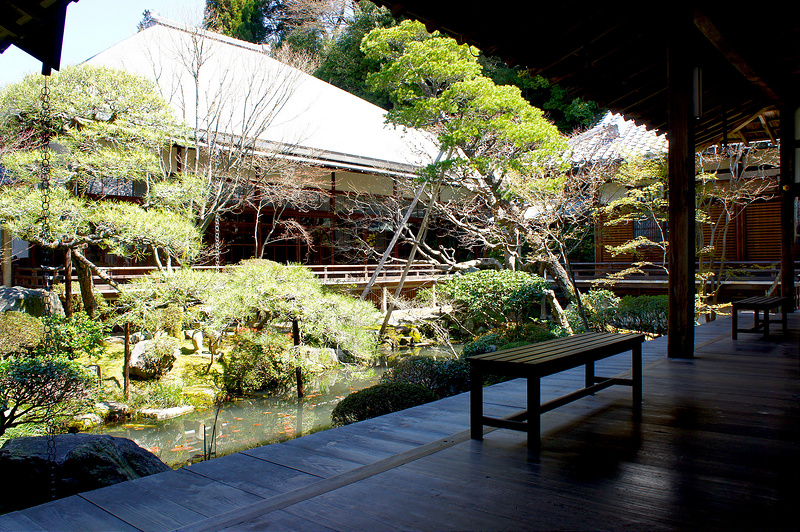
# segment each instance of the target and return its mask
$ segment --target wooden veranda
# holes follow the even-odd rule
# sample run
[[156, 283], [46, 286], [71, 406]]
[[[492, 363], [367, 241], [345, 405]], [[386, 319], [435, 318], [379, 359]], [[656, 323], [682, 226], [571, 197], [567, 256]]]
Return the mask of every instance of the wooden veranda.
[[[694, 360], [666, 358], [667, 337], [644, 343], [644, 389], [642, 418], [637, 419], [630, 409], [630, 390], [613, 387], [543, 415], [541, 454], [529, 452], [524, 434], [499, 428], [486, 433], [482, 441], [469, 439], [469, 393], [374, 419], [243, 452], [0, 516], [0, 530], [189, 530], [201, 531], [234, 530], [636, 530], [659, 531], [712, 530], [795, 530], [797, 525], [795, 508], [800, 492], [800, 313], [791, 314], [788, 336], [774, 335], [766, 341], [758, 334], [742, 334], [732, 341], [730, 318], [696, 327]], [[517, 379], [484, 389], [488, 415], [507, 415], [525, 406], [525, 382]], [[544, 379], [541, 387], [544, 400], [560, 395], [584, 380], [579, 368]], [[630, 355], [619, 355], [598, 364], [598, 371], [623, 372], [630, 369]]]

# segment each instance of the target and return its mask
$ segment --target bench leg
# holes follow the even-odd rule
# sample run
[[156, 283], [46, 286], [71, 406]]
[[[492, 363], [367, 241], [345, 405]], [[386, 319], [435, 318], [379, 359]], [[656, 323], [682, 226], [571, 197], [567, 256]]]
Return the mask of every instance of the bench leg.
[[482, 372], [476, 366], [476, 364], [470, 364], [470, 433], [472, 439], [483, 440], [483, 379]]
[[769, 308], [765, 308], [764, 311], [764, 339], [768, 339], [769, 335], [770, 311]]
[[786, 335], [788, 331], [788, 315], [787, 308], [788, 304], [785, 302], [781, 305], [782, 317], [782, 335]]
[[738, 309], [734, 308], [733, 307], [732, 314], [732, 339], [736, 341], [738, 334]]
[[527, 439], [527, 445], [530, 450], [539, 451], [541, 447], [541, 416], [540, 407], [541, 403], [540, 380], [540, 376], [532, 376], [527, 378], [527, 426], [528, 430]]
[[641, 410], [643, 392], [642, 373], [642, 345], [638, 344], [632, 348], [632, 399], [634, 410]]
[[585, 369], [585, 387], [589, 387], [595, 384], [595, 366], [594, 361], [586, 362]]

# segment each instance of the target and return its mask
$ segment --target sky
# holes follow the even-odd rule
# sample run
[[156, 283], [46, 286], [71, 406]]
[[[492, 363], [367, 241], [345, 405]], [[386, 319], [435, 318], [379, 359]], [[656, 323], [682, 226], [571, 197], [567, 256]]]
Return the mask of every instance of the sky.
[[[142, 20], [144, 10], [149, 10], [170, 19], [185, 23], [196, 24], [201, 21], [205, 0], [80, 0], [68, 6], [67, 13], [61, 63], [62, 67], [79, 63], [136, 33], [138, 23]], [[20, 81], [27, 73], [41, 73], [41, 63], [12, 45], [4, 53], [0, 54], [0, 87]]]

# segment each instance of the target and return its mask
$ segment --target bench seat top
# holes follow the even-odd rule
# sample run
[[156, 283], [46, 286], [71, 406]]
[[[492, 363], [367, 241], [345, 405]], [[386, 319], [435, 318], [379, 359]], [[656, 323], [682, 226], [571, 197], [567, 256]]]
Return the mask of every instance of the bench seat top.
[[775, 307], [785, 303], [788, 298], [782, 297], [753, 296], [742, 300], [734, 301], [732, 304], [733, 308], [746, 308], [751, 309], [755, 308], [762, 309]]
[[465, 358], [471, 363], [481, 365], [486, 371], [499, 370], [514, 370], [532, 374], [547, 375], [630, 350], [644, 341], [644, 333], [585, 333], [567, 337], [471, 356]]

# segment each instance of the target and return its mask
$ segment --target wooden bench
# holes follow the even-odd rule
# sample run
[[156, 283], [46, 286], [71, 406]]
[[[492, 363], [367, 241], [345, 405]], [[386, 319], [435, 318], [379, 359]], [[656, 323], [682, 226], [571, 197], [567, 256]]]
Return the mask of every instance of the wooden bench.
[[[791, 298], [785, 297], [764, 297], [754, 296], [734, 302], [732, 304], [732, 339], [736, 340], [739, 332], [762, 332], [765, 339], [769, 336], [769, 323], [782, 323], [782, 333], [787, 334], [788, 314], [789, 307], [792, 303]], [[738, 312], [742, 310], [754, 310], [754, 327], [747, 329], [740, 329], [738, 326]], [[776, 309], [781, 306], [782, 320], [770, 320], [769, 314], [771, 309]], [[763, 318], [760, 317], [763, 311]]]
[[[483, 426], [492, 426], [527, 432], [528, 447], [535, 450], [540, 449], [541, 414], [613, 385], [631, 386], [634, 410], [641, 409], [642, 393], [642, 345], [645, 335], [637, 333], [618, 334], [606, 333], [587, 333], [524, 346], [467, 357], [470, 364], [470, 415], [471, 435], [473, 439], [483, 439]], [[483, 378], [488, 374], [527, 378], [527, 410], [505, 418], [491, 418], [483, 415]], [[576, 391], [542, 404], [540, 394], [542, 377], [555, 374], [579, 366], [585, 366], [585, 387]], [[632, 351], [632, 374], [630, 379], [595, 376], [594, 365], [596, 361], [627, 351]]]

